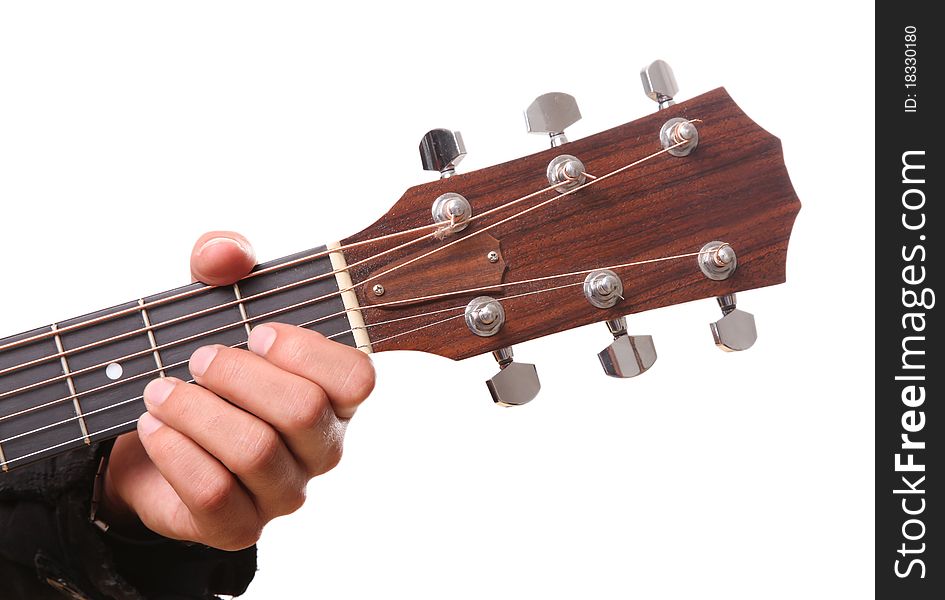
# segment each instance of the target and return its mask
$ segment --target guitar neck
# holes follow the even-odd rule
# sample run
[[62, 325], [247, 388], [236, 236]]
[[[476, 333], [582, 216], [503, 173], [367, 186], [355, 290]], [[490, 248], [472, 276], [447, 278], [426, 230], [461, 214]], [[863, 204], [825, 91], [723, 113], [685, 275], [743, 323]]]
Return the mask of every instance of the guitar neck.
[[198, 283], [139, 299], [0, 340], [0, 468], [7, 471], [94, 442], [106, 440], [135, 429], [138, 417], [146, 410], [141, 395], [150, 379], [165, 376], [191, 381], [187, 360], [200, 345], [217, 344], [245, 348], [251, 327], [263, 322], [274, 321], [303, 326], [341, 343], [370, 350], [357, 307], [350, 304], [351, 294], [338, 293], [351, 285], [341, 251], [328, 252], [324, 246], [259, 265], [249, 276], [233, 285], [213, 287]]

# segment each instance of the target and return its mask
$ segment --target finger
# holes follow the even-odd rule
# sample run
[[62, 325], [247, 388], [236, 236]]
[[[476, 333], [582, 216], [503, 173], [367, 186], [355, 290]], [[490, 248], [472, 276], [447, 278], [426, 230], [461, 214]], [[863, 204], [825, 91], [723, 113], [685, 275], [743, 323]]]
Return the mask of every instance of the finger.
[[186, 509], [158, 515], [146, 512], [142, 517], [146, 525], [163, 522], [173, 536], [200, 542], [222, 549], [235, 550], [250, 546], [257, 541], [263, 525], [252, 501], [233, 476], [225, 467], [191, 439], [146, 412], [138, 421], [138, 433], [144, 447], [154, 464], [177, 495]]
[[197, 383], [261, 419], [279, 431], [292, 453], [304, 467], [307, 475], [314, 476], [328, 471], [338, 463], [342, 452], [344, 425], [336, 415], [325, 391], [314, 382], [284, 370], [262, 358], [246, 351], [222, 346], [206, 346], [195, 351], [190, 360], [190, 369]]
[[356, 349], [332, 341], [313, 331], [285, 324], [269, 323], [253, 328], [247, 345], [251, 351], [283, 369], [317, 383], [328, 394], [336, 414], [342, 418], [350, 418], [373, 389], [375, 381], [373, 364], [368, 355]]
[[231, 284], [246, 276], [256, 264], [255, 251], [245, 237], [237, 233], [226, 231], [212, 231], [202, 235], [195, 244], [192, 251], [190, 265], [193, 280], [212, 285], [226, 285]]
[[302, 468], [290, 453], [275, 430], [265, 422], [229, 403], [206, 389], [171, 378], [162, 378], [151, 381], [145, 389], [144, 398], [149, 413], [192, 440], [214, 457], [239, 478], [249, 491], [260, 516], [265, 520], [293, 512], [303, 504], [307, 478]]

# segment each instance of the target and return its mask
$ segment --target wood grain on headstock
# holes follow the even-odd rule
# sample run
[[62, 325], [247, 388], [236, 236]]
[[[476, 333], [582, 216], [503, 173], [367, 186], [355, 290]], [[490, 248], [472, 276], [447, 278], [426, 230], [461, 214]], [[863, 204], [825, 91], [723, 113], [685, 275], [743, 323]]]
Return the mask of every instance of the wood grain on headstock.
[[[396, 319], [463, 305], [477, 293], [383, 310], [366, 308], [364, 316], [376, 351], [401, 349], [418, 350], [460, 359], [593, 322], [695, 300], [784, 282], [788, 240], [800, 206], [784, 164], [780, 141], [750, 120], [721, 88], [633, 122], [523, 158], [408, 189], [386, 215], [365, 230], [342, 242], [347, 244], [431, 223], [430, 208], [436, 196], [452, 190], [468, 198], [476, 215], [547, 186], [545, 172], [548, 162], [562, 152], [581, 158], [589, 173], [598, 177], [660, 150], [658, 134], [663, 123], [674, 116], [701, 120], [699, 146], [687, 157], [660, 156], [487, 232], [500, 241], [506, 267], [504, 283], [698, 251], [707, 241], [718, 240], [729, 242], [738, 254], [738, 270], [726, 281], [711, 281], [702, 274], [694, 256], [617, 270], [624, 283], [626, 300], [607, 310], [592, 307], [578, 286], [503, 301], [508, 320], [498, 335], [484, 339], [470, 333], [461, 317], [416, 331], [410, 330], [462, 311], [401, 320]], [[351, 274], [356, 283], [411, 255], [443, 245], [445, 241], [429, 240], [354, 268]], [[555, 195], [551, 192], [473, 223], [456, 237], [462, 237]], [[345, 250], [350, 265], [405, 241], [401, 238]], [[488, 293], [497, 298], [584, 279], [577, 277], [514, 287]], [[363, 307], [371, 305], [370, 284], [357, 289]], [[433, 260], [424, 274], [432, 283], [437, 277], [437, 266]], [[417, 297], [425, 294], [423, 284], [413, 279]], [[436, 255], [441, 266], [443, 256], [462, 243]], [[468, 253], [456, 253], [457, 260], [468, 260]]]

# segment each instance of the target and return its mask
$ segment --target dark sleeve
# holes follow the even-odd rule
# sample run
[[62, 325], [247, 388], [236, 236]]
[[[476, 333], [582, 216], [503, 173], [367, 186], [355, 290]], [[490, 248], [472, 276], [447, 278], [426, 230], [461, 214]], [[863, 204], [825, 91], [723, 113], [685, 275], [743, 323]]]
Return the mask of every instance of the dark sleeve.
[[159, 600], [211, 599], [217, 594], [238, 595], [244, 592], [254, 576], [256, 568], [256, 548], [227, 552], [196, 544], [180, 542], [154, 535], [147, 539], [130, 539], [102, 530], [90, 521], [90, 507], [95, 474], [103, 457], [111, 451], [111, 441], [78, 450], [7, 473], [0, 473], [0, 598], [5, 600], [58, 598], [76, 598], [126, 600], [154, 599]]

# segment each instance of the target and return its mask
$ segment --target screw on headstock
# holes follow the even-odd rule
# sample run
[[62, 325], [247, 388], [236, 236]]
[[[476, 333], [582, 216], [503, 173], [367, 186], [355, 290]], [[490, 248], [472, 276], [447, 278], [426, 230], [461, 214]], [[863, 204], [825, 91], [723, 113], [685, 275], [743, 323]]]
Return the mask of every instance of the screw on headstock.
[[567, 142], [564, 130], [581, 119], [581, 114], [574, 96], [560, 92], [550, 92], [537, 97], [524, 111], [526, 125], [528, 133], [547, 134], [550, 139], [551, 147], [558, 147]]
[[455, 174], [455, 167], [466, 156], [466, 149], [460, 132], [447, 129], [438, 128], [429, 131], [421, 138], [419, 148], [423, 170], [438, 171], [441, 178], [447, 178]]
[[678, 91], [678, 86], [672, 68], [664, 60], [656, 60], [641, 69], [640, 75], [644, 90], [647, 96], [659, 104], [659, 108], [663, 109], [675, 104], [674, 98]]

